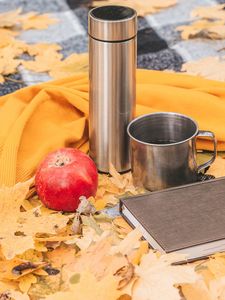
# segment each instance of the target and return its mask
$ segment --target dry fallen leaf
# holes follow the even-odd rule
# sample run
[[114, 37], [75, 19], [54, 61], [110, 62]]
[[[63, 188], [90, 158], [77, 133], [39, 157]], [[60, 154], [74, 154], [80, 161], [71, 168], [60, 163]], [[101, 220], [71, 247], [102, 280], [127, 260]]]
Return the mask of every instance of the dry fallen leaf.
[[16, 10], [3, 13], [0, 14], [0, 28], [9, 28], [18, 25], [20, 22], [20, 15], [22, 10], [20, 8]]
[[219, 177], [225, 176], [225, 159], [219, 156], [218, 155], [216, 159], [209, 169], [206, 174], [210, 174], [215, 176], [216, 178]]
[[32, 71], [39, 72], [46, 72], [51, 70], [55, 65], [59, 64], [62, 57], [62, 54], [61, 54], [54, 50], [56, 49], [49, 48], [41, 53], [41, 54], [36, 55], [34, 60], [32, 61], [22, 61], [23, 66], [27, 69]]
[[179, 31], [181, 31], [181, 35], [182, 39], [186, 39], [184, 40], [195, 38], [199, 38], [218, 39], [224, 39], [225, 37], [225, 25], [223, 21], [216, 21], [212, 22], [207, 20], [200, 20], [195, 22], [194, 22], [190, 25], [183, 25], [176, 28]]
[[27, 274], [29, 275], [26, 275], [20, 278], [19, 283], [19, 288], [21, 292], [26, 293], [28, 292], [32, 284], [36, 283], [37, 281], [37, 277], [32, 274]]
[[112, 5], [119, 5], [126, 6], [134, 8], [137, 12], [138, 15], [141, 16], [158, 12], [163, 9], [165, 9], [169, 7], [173, 6], [178, 2], [175, 0], [147, 0], [149, 1], [143, 0], [104, 0], [94, 0], [92, 4], [93, 6]]
[[136, 228], [127, 235], [124, 240], [122, 240], [120, 244], [117, 245], [112, 247], [110, 251], [110, 254], [115, 254], [119, 253], [125, 255], [129, 255], [132, 251], [134, 249], [138, 249], [140, 246], [140, 241], [139, 241], [142, 236], [142, 235], [138, 228]]
[[[48, 71], [60, 61], [63, 56], [58, 52], [61, 48], [59, 45], [40, 44], [29, 45], [24, 42], [14, 38], [23, 30], [34, 29], [46, 29], [49, 25], [57, 22], [57, 20], [50, 17], [46, 14], [40, 14], [33, 12], [22, 14], [21, 8], [16, 10], [0, 14], [0, 34], [1, 38], [0, 43], [0, 83], [4, 83], [4, 76], [6, 76], [17, 72], [18, 66], [23, 62], [30, 69], [39, 72], [43, 72]], [[20, 58], [23, 53], [27, 53], [32, 56], [32, 55], [36, 55], [35, 60], [28, 61], [24, 61]]]
[[174, 286], [178, 285], [182, 283], [193, 283], [198, 280], [199, 276], [194, 272], [194, 267], [188, 266], [179, 266], [171, 265], [172, 262], [174, 262], [175, 256], [165, 255], [158, 257], [156, 253], [151, 252], [143, 256], [140, 265], [136, 267], [135, 273], [138, 277], [134, 284], [133, 289], [132, 300], [165, 300], [165, 294], [167, 300], [179, 300], [181, 299], [178, 288]]
[[205, 7], [198, 7], [192, 11], [192, 16], [200, 19], [195, 21], [189, 25], [186, 25], [177, 27], [177, 31], [181, 31], [181, 35], [183, 39], [199, 38], [220, 39], [225, 39], [225, 9], [224, 11], [225, 5], [225, 4]]
[[49, 74], [49, 75], [55, 79], [59, 79], [68, 76], [70, 76], [77, 72], [83, 72], [88, 71], [88, 55], [87, 53], [77, 54], [74, 53], [66, 58], [67, 59], [62, 60], [58, 63], [52, 66], [50, 71]]
[[71, 288], [70, 291], [60, 292], [54, 294], [46, 298], [46, 300], [58, 300], [73, 299], [75, 294], [76, 300], [82, 300], [86, 299], [91, 300], [115, 300], [120, 297], [121, 293], [117, 288], [117, 281], [113, 275], [109, 275], [105, 276], [101, 281], [97, 281], [94, 275], [86, 271], [81, 273], [79, 282], [75, 284], [71, 284]]
[[19, 183], [13, 187], [4, 187], [0, 188], [0, 217], [1, 221], [0, 236], [0, 243], [2, 252], [7, 259], [12, 259], [15, 255], [20, 254], [29, 249], [35, 248], [34, 237], [37, 233], [43, 233], [56, 234], [58, 230], [65, 227], [71, 216], [66, 216], [56, 212], [49, 214], [36, 214], [36, 210], [32, 210], [21, 212], [20, 208], [28, 192], [32, 179], [24, 183]]
[[224, 7], [225, 9], [225, 4], [220, 4], [218, 5], [210, 6], [198, 7], [193, 10], [191, 14], [195, 17], [200, 17], [205, 19], [214, 20], [221, 20], [225, 21], [225, 12]]
[[22, 277], [32, 273], [36, 270], [40, 269], [47, 265], [47, 263], [45, 262], [35, 262], [35, 263], [23, 260], [18, 258], [13, 258], [15, 259], [0, 262], [0, 279], [13, 280], [18, 280]]
[[182, 71], [186, 72], [189, 74], [193, 75], [197, 75], [210, 79], [216, 80], [225, 81], [225, 60], [221, 59], [217, 57], [206, 57], [196, 61], [191, 61], [183, 64], [182, 67]]
[[34, 29], [47, 29], [49, 26], [58, 22], [58, 20], [49, 16], [48, 14], [38, 14], [35, 12], [31, 12], [24, 15], [20, 18], [20, 22], [21, 20], [23, 30]]

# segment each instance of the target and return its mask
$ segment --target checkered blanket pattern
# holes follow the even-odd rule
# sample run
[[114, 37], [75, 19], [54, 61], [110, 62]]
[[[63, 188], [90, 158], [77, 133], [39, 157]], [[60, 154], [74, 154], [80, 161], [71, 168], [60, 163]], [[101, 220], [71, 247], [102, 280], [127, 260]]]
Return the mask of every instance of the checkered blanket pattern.
[[[191, 21], [190, 13], [196, 7], [213, 5], [219, 3], [225, 3], [225, 0], [179, 0], [176, 6], [163, 10], [159, 13], [138, 18], [138, 54], [137, 63], [139, 68], [143, 68], [157, 70], [163, 70], [168, 69], [176, 71], [180, 71], [183, 63], [187, 61], [194, 60], [207, 56], [219, 56], [218, 49], [225, 47], [225, 40], [217, 41], [199, 39], [184, 41], [180, 38], [180, 33], [175, 30], [177, 26], [190, 23]], [[84, 0], [0, 0], [0, 12], [11, 10], [21, 7], [24, 12], [35, 11], [42, 13], [48, 13], [61, 21], [51, 26], [46, 30], [29, 30], [22, 33], [20, 39], [30, 43], [40, 42], [59, 43], [62, 47], [62, 52], [65, 57], [74, 52], [81, 53], [88, 51], [88, 42], [87, 23], [88, 11], [91, 7], [91, 1]], [[15, 81], [7, 81], [3, 84], [0, 84], [0, 96], [14, 91], [22, 87], [46, 81], [50, 79], [46, 74], [37, 73], [26, 71], [21, 68], [18, 73], [10, 76]]]

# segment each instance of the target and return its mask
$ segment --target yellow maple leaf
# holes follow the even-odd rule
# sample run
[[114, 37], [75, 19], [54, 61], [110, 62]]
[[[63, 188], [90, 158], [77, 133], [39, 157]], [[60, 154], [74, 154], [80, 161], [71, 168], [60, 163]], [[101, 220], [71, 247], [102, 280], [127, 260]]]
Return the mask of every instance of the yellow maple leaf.
[[61, 50], [61, 46], [57, 44], [41, 43], [37, 43], [35, 44], [27, 44], [25, 49], [28, 54], [32, 56], [41, 55], [46, 51], [49, 50], [47, 51], [51, 50], [51, 52], [56, 52], [60, 50]]
[[47, 14], [38, 14], [35, 12], [30, 12], [28, 13], [23, 15], [20, 19], [22, 25], [22, 29], [24, 30], [33, 29], [47, 29], [49, 26], [50, 25], [57, 23], [59, 21], [56, 19], [49, 16], [51, 15]]
[[198, 7], [193, 10], [191, 14], [195, 17], [200, 17], [205, 19], [216, 20], [221, 20], [225, 21], [225, 12], [224, 7], [225, 9], [225, 4], [220, 4], [218, 5], [210, 6]]
[[209, 291], [207, 286], [203, 280], [199, 280], [194, 284], [182, 284], [181, 287], [182, 292], [185, 298], [185, 300], [216, 300], [211, 298]]
[[76, 54], [75, 53], [71, 55], [57, 64], [53, 65], [49, 73], [49, 75], [55, 79], [59, 79], [64, 77], [73, 75], [75, 73], [79, 72], [83, 72], [88, 71], [88, 53]]
[[0, 27], [0, 34], [1, 38], [0, 43], [0, 50], [3, 47], [5, 47], [11, 44], [14, 40], [14, 38], [12, 34], [9, 33], [13, 31], [6, 29], [1, 29]]
[[53, 68], [58, 64], [60, 63], [62, 56], [62, 54], [58, 53], [54, 48], [50, 48], [45, 51], [37, 55], [33, 61], [22, 61], [23, 66], [27, 69], [32, 71], [39, 72], [45, 72], [49, 71]]
[[57, 268], [61, 268], [63, 265], [67, 265], [73, 263], [75, 260], [75, 256], [76, 252], [73, 246], [67, 245], [69, 246], [61, 245], [62, 246], [58, 247], [52, 251], [47, 253], [46, 255], [49, 261], [52, 265], [53, 266]]
[[207, 172], [207, 174], [210, 174], [215, 176], [216, 178], [219, 177], [225, 176], [225, 159], [219, 156], [218, 155], [216, 159]]
[[28, 192], [31, 183], [33, 179], [32, 179], [24, 183], [19, 183], [12, 187], [2, 187], [0, 190], [0, 217], [1, 221], [0, 234], [0, 243], [2, 252], [7, 259], [12, 259], [16, 254], [21, 254], [28, 249], [35, 248], [34, 238], [37, 233], [43, 233], [56, 234], [57, 231], [65, 227], [71, 216], [67, 216], [57, 212], [53, 212], [50, 214], [43, 214], [35, 208], [21, 213], [20, 208]]
[[8, 27], [6, 28], [12, 27], [19, 24], [20, 18], [20, 14], [22, 10], [20, 8], [16, 10], [3, 13], [0, 14], [0, 27]]
[[184, 71], [192, 75], [197, 75], [210, 79], [225, 81], [225, 60], [221, 59], [217, 57], [205, 57], [196, 61], [191, 61], [183, 64], [182, 67], [182, 71]]
[[149, 14], [155, 13], [161, 10], [175, 5], [178, 2], [175, 0], [147, 0], [149, 1], [143, 0], [106, 0], [104, 1], [100, 0], [96, 0], [91, 4], [94, 6], [113, 5], [122, 5], [128, 6], [134, 8], [137, 12], [138, 15], [143, 16]]
[[137, 282], [136, 280], [133, 287], [132, 300], [164, 300], [166, 295], [166, 300], [180, 300], [179, 290], [174, 286], [183, 283], [194, 283], [199, 279], [199, 275], [195, 274], [194, 267], [188, 266], [177, 266], [170, 264], [176, 260], [176, 255], [163, 255], [158, 257], [157, 254], [151, 251], [150, 253], [143, 256], [140, 265], [135, 267], [135, 272], [138, 277]]
[[18, 280], [22, 277], [29, 274], [33, 273], [34, 271], [42, 268], [48, 264], [45, 262], [37, 262], [33, 263], [17, 258], [13, 258], [15, 259], [2, 261], [0, 263], [0, 279], [11, 280]]
[[28, 292], [32, 284], [36, 283], [37, 281], [37, 277], [32, 274], [28, 274], [24, 276], [22, 276], [19, 280], [19, 288], [21, 292], [26, 293]]
[[199, 20], [194, 22], [191, 24], [177, 27], [177, 30], [182, 32], [181, 35], [183, 39], [198, 38], [221, 39], [225, 39], [225, 9], [224, 11], [225, 5], [225, 4], [205, 7], [198, 7], [191, 12], [192, 16], [200, 18]]
[[70, 291], [56, 293], [47, 297], [46, 300], [58, 300], [73, 299], [75, 295], [76, 300], [82, 300], [86, 299], [91, 300], [116, 300], [121, 296], [122, 292], [117, 289], [117, 281], [113, 275], [108, 275], [99, 281], [97, 281], [96, 277], [92, 274], [86, 271], [80, 274], [80, 281], [75, 284], [71, 284], [71, 288]]
[[134, 249], [138, 249], [140, 246], [140, 239], [142, 236], [142, 234], [138, 228], [137, 228], [132, 231], [128, 233], [124, 240], [121, 241], [119, 245], [113, 246], [110, 250], [110, 254], [114, 255], [115, 254], [120, 253], [124, 255], [129, 255]]
[[223, 21], [216, 21], [212, 22], [207, 20], [201, 20], [194, 22], [190, 25], [177, 26], [176, 30], [181, 31], [181, 37], [186, 40], [188, 39], [197, 38], [221, 39], [225, 39], [225, 25]]

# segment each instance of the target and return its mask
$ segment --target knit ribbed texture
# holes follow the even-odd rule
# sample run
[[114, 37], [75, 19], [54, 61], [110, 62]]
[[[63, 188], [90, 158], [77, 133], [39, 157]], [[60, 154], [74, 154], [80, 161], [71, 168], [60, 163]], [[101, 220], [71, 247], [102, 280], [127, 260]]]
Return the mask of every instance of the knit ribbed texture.
[[[88, 152], [88, 74], [79, 74], [72, 77], [25, 88], [0, 98], [0, 185], [13, 185], [17, 182], [24, 181], [33, 176], [38, 165], [46, 154], [61, 147], [75, 147]], [[160, 111], [171, 111], [185, 114], [193, 118], [198, 122], [200, 129], [210, 130], [215, 133], [219, 142], [218, 146], [219, 150], [225, 150], [225, 84], [223, 83], [185, 75], [145, 70], [137, 70], [137, 115]], [[198, 145], [201, 149], [212, 149], [212, 144], [208, 141], [201, 141]]]

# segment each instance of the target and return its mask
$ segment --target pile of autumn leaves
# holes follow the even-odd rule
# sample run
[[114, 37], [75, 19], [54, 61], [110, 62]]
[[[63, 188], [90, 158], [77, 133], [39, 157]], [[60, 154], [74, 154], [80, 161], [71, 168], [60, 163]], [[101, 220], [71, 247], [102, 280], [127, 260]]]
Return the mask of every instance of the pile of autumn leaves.
[[82, 299], [95, 300], [165, 300], [178, 300], [182, 299], [191, 300], [220, 300], [225, 298], [225, 254], [217, 254], [207, 260], [187, 265], [173, 265], [172, 263], [185, 257], [176, 254], [162, 255], [149, 249], [146, 241], [141, 240], [141, 234], [138, 229], [132, 230], [128, 224], [120, 217], [113, 218], [105, 213], [103, 209], [115, 206], [118, 202], [118, 196], [125, 193], [134, 194], [142, 192], [136, 190], [132, 183], [131, 173], [120, 175], [111, 167], [111, 177], [106, 175], [99, 175], [99, 185], [96, 197], [88, 200], [83, 198], [76, 212], [65, 214], [50, 210], [42, 206], [32, 186], [32, 180], [24, 183], [19, 183], [13, 187], [4, 187], [0, 189], [0, 299], [31, 300], [45, 299], [49, 300]]
[[[58, 79], [71, 75], [76, 72], [88, 71], [88, 58], [87, 53], [81, 54], [73, 54], [66, 58], [60, 52], [61, 46], [57, 44], [41, 43], [33, 44], [29, 44], [19, 39], [21, 33], [26, 30], [40, 30], [47, 29], [49, 25], [53, 25], [59, 21], [46, 14], [39, 14], [35, 12], [31, 12], [23, 14], [20, 9], [0, 14], [0, 84], [7, 80], [15, 80], [8, 75], [16, 73], [19, 68], [28, 70], [34, 72], [47, 73], [51, 78]], [[181, 37], [185, 40], [198, 38], [203, 39], [220, 40], [225, 39], [225, 4], [220, 5], [201, 7], [194, 9], [191, 17], [195, 19], [189, 24], [175, 28], [181, 33]], [[198, 75], [211, 79], [225, 81], [225, 63], [224, 58], [221, 54], [224, 49], [220, 47], [218, 50], [218, 56], [210, 57], [206, 57], [197, 61], [184, 63], [181, 70], [189, 74]], [[95, 0], [92, 5], [105, 5], [110, 4], [130, 6], [137, 10], [139, 16], [143, 16], [149, 14], [156, 13], [163, 9], [173, 6], [177, 4], [177, 0], [151, 0], [147, 1], [143, 0], [105, 0], [103, 1]]]
[[[23, 14], [20, 8], [16, 10], [0, 14], [0, 83], [3, 83], [6, 79], [10, 80], [9, 75], [17, 72], [19, 67], [35, 72], [47, 72], [52, 78], [60, 78], [71, 73], [87, 70], [87, 54], [80, 55], [76, 54], [72, 54], [72, 55], [63, 60], [63, 56], [59, 51], [61, 50], [61, 46], [57, 44], [41, 43], [33, 44], [29, 44], [19, 39], [21, 32], [32, 29], [35, 30], [42, 30], [48, 28], [49, 25], [57, 23], [56, 19], [50, 17], [46, 14], [39, 14], [35, 12], [31, 12]], [[24, 54], [26, 54], [26, 58], [24, 60]]]

